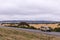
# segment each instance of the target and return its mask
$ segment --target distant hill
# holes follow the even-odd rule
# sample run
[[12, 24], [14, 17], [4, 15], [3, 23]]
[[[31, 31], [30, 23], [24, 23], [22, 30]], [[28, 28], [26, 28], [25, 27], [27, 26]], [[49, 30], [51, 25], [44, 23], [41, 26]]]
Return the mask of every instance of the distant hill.
[[36, 21], [24, 20], [7, 20], [5, 21], [0, 21], [0, 23], [18, 23], [22, 22], [33, 23], [31, 24], [36, 23], [38, 24], [39, 23], [60, 23], [60, 22], [56, 21], [43, 21], [39, 20], [41, 21]]

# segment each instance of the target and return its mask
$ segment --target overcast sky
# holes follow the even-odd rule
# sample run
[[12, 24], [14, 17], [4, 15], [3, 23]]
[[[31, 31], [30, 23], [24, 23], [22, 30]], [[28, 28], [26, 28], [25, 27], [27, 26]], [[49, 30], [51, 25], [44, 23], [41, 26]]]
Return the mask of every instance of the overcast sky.
[[43, 20], [56, 21], [60, 21], [60, 0], [0, 0], [0, 20]]

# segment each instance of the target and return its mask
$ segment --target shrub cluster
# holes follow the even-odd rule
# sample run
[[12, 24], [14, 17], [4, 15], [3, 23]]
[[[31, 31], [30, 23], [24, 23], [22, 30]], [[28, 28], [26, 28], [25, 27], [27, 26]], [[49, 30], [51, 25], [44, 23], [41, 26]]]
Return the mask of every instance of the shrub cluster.
[[60, 26], [59, 28], [55, 28], [54, 31], [56, 32], [60, 32]]
[[33, 26], [28, 26], [30, 27], [22, 26], [18, 26], [18, 28], [22, 28], [31, 29], [37, 29]]

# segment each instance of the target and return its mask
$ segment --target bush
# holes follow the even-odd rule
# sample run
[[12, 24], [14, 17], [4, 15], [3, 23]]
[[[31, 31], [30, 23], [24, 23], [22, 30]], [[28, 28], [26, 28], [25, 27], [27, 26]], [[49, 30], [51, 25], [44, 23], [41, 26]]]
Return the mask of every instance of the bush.
[[40, 30], [40, 28], [36, 29], [39, 30]]
[[37, 29], [33, 26], [28, 26], [30, 27], [22, 26], [18, 26], [18, 28], [22, 28], [31, 29]]
[[56, 32], [60, 32], [60, 28], [55, 28], [54, 31]]
[[26, 28], [26, 26], [18, 26], [18, 28]]
[[30, 26], [30, 29], [37, 29], [33, 26]]

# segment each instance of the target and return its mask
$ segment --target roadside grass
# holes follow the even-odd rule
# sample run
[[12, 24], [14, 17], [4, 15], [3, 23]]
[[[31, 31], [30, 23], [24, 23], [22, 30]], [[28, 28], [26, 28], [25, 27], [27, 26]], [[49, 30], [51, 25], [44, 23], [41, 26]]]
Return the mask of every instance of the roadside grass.
[[38, 33], [29, 32], [21, 30], [18, 30], [6, 28], [0, 28], [0, 40], [40, 40], [40, 34]]
[[52, 35], [49, 35], [41, 33], [30, 32], [23, 30], [19, 30], [8, 28], [0, 28], [0, 40], [60, 40], [60, 37]]

